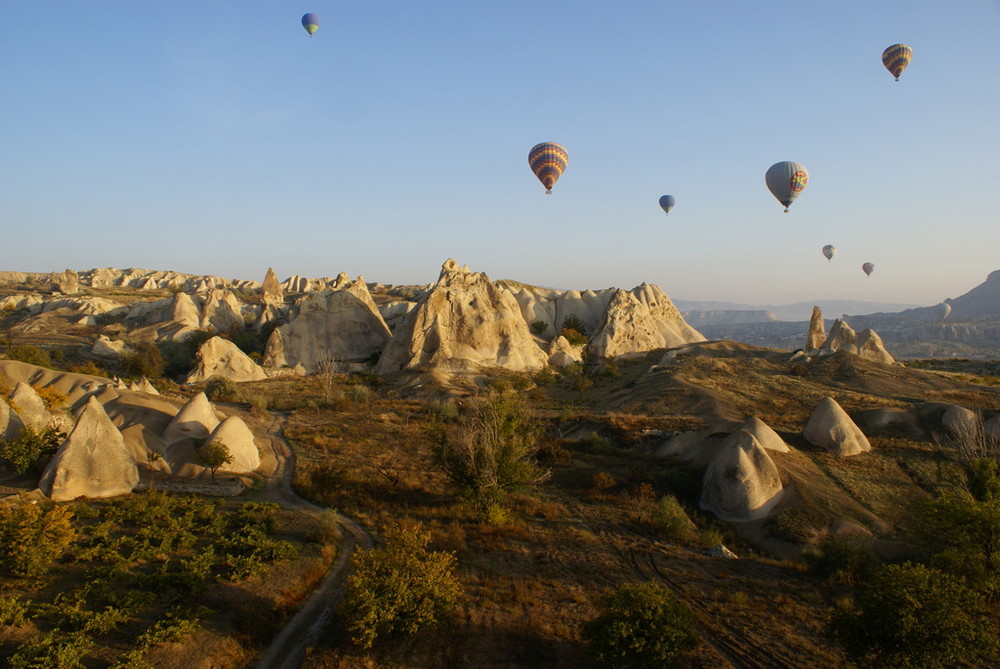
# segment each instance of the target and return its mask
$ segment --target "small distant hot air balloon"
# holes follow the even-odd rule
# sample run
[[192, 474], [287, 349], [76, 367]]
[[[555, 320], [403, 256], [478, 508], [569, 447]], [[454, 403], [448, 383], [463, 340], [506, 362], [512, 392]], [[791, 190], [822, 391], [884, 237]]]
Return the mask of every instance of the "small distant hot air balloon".
[[659, 198], [659, 205], [663, 210], [665, 214], [669, 214], [670, 210], [675, 206], [676, 200], [673, 195], [664, 195]]
[[309, 34], [311, 36], [320, 28], [320, 22], [318, 16], [314, 13], [308, 13], [302, 16], [301, 22], [304, 28]]
[[952, 305], [947, 302], [942, 302], [934, 308], [940, 320], [945, 321], [950, 314], [952, 310]]
[[799, 163], [791, 161], [782, 161], [771, 166], [766, 172], [765, 181], [769, 190], [785, 208], [784, 213], [788, 213], [791, 204], [805, 188], [809, 178], [808, 172], [804, 166]]
[[902, 44], [895, 44], [883, 50], [882, 61], [885, 67], [890, 71], [897, 81], [912, 59], [912, 50], [908, 45]]
[[862, 265], [862, 269], [869, 278], [871, 274], [875, 268], [874, 264], [870, 262], [867, 262]]
[[822, 251], [823, 255], [830, 261], [837, 251], [836, 247], [830, 244], [823, 246]]
[[564, 147], [559, 144], [550, 142], [544, 142], [536, 145], [529, 152], [528, 160], [530, 168], [546, 189], [546, 194], [551, 194], [554, 185], [568, 165], [568, 154]]

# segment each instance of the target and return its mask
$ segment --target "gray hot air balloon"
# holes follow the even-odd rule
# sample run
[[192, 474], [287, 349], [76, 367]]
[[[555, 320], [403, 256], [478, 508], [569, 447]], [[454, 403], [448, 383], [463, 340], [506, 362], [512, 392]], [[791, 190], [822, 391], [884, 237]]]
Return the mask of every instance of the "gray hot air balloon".
[[938, 305], [935, 308], [937, 315], [941, 321], [945, 321], [950, 314], [952, 310], [952, 305], [947, 302], [943, 302]]
[[807, 169], [801, 164], [793, 161], [782, 161], [771, 166], [766, 172], [765, 181], [768, 189], [785, 208], [785, 213], [788, 213], [791, 204], [806, 187], [809, 177]]
[[870, 262], [867, 262], [862, 265], [862, 269], [869, 278], [871, 274], [875, 268], [874, 264]]
[[823, 247], [822, 250], [823, 255], [830, 261], [837, 251], [836, 247], [828, 244]]

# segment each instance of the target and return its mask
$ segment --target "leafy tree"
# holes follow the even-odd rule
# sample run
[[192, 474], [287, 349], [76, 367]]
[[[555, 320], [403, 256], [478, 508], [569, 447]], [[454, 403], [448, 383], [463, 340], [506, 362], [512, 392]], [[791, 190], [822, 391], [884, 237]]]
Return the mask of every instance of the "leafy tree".
[[124, 375], [128, 376], [152, 378], [163, 376], [166, 364], [164, 357], [155, 343], [144, 340], [131, 345], [131, 350], [119, 355], [119, 365]]
[[27, 503], [18, 505], [0, 507], [0, 568], [13, 575], [32, 577], [42, 575], [50, 569], [54, 561], [62, 555], [77, 535], [71, 523], [73, 514], [66, 506], [55, 506], [45, 510], [36, 504]]
[[851, 658], [864, 666], [892, 668], [945, 667], [963, 661], [976, 660], [992, 650], [993, 642], [987, 630], [989, 626], [982, 614], [983, 600], [955, 577], [922, 565], [906, 563], [887, 566], [877, 570], [852, 607], [841, 608], [834, 613], [831, 623], [832, 631], [840, 639]]
[[626, 584], [601, 599], [598, 616], [583, 625], [583, 636], [589, 643], [592, 654], [601, 662], [617, 667], [658, 668], [670, 665], [684, 652], [697, 646], [698, 640], [690, 612], [667, 587], [656, 581], [642, 583]]
[[448, 617], [461, 594], [461, 586], [455, 574], [456, 559], [453, 553], [429, 550], [430, 534], [419, 525], [393, 525], [385, 529], [383, 545], [372, 549], [359, 551], [352, 557], [353, 572], [349, 578], [342, 613], [353, 642], [363, 647], [371, 647], [378, 638], [400, 634], [412, 635], [421, 629], [438, 623]]
[[549, 476], [537, 466], [535, 458], [542, 429], [530, 415], [522, 399], [515, 395], [493, 395], [474, 405], [470, 418], [458, 431], [457, 438], [442, 432], [436, 452], [437, 459], [453, 483], [465, 494], [469, 495], [484, 509], [497, 504], [508, 494], [542, 482]]
[[234, 458], [229, 449], [226, 445], [220, 442], [211, 442], [202, 446], [197, 450], [196, 459], [199, 464], [210, 469], [212, 473], [212, 480], [214, 483], [216, 471], [223, 466], [232, 462]]
[[214, 336], [212, 332], [197, 330], [188, 334], [180, 341], [166, 342], [160, 345], [160, 352], [165, 364], [164, 368], [161, 373], [171, 377], [182, 377], [187, 375], [194, 367], [196, 363], [196, 354], [202, 343]]
[[43, 367], [52, 368], [53, 362], [50, 352], [46, 350], [30, 344], [19, 344], [7, 347], [6, 354], [9, 359], [15, 360]]
[[40, 430], [26, 425], [16, 436], [0, 441], [0, 457], [9, 462], [18, 474], [22, 474], [33, 468], [41, 456], [54, 454], [65, 438], [65, 434], [56, 428], [51, 427]]

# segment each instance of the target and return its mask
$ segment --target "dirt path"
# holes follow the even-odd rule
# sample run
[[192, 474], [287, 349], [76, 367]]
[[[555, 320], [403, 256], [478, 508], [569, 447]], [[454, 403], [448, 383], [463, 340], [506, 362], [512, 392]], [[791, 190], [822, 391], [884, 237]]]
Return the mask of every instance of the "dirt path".
[[[369, 548], [373, 545], [370, 535], [355, 521], [338, 513], [337, 520], [343, 538], [338, 556], [319, 585], [296, 614], [276, 636], [269, 647], [263, 651], [257, 666], [261, 669], [296, 669], [301, 666], [307, 650], [318, 638], [331, 614], [344, 596], [344, 580], [348, 571], [350, 557], [358, 546]], [[268, 499], [313, 515], [318, 515], [326, 510], [296, 495], [291, 485], [295, 464], [295, 457], [282, 435], [286, 417], [277, 413], [268, 431], [276, 463], [275, 471], [268, 481], [266, 495]]]

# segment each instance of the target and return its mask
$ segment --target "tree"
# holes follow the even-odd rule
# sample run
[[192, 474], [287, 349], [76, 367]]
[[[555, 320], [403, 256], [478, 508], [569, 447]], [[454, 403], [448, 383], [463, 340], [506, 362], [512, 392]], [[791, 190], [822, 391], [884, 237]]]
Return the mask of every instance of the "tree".
[[196, 459], [199, 464], [210, 469], [212, 474], [212, 480], [214, 483], [216, 471], [223, 466], [232, 462], [234, 458], [229, 449], [226, 445], [220, 442], [211, 442], [202, 446], [197, 450]]
[[990, 652], [994, 644], [988, 632], [989, 626], [982, 613], [984, 605], [981, 597], [969, 589], [958, 578], [922, 565], [905, 563], [883, 567], [876, 571], [859, 595], [855, 605], [836, 610], [831, 621], [832, 632], [840, 639], [851, 658], [864, 666], [875, 666], [888, 668], [945, 667], [961, 661], [972, 661]]
[[0, 568], [16, 576], [36, 577], [46, 573], [56, 559], [62, 555], [76, 536], [72, 523], [73, 513], [65, 506], [56, 506], [45, 509], [34, 503], [0, 507]]
[[166, 362], [160, 350], [154, 342], [144, 340], [131, 344], [131, 350], [119, 355], [119, 365], [123, 373], [127, 376], [153, 378], [163, 376]]
[[583, 636], [589, 643], [592, 654], [601, 662], [618, 667], [656, 668], [668, 666], [684, 652], [697, 646], [698, 640], [690, 612], [671, 590], [657, 581], [624, 585], [601, 599], [598, 616], [583, 625]]
[[26, 425], [16, 436], [0, 441], [0, 457], [8, 461], [18, 474], [23, 474], [36, 465], [41, 456], [54, 454], [67, 435], [53, 427], [38, 430]]
[[461, 594], [461, 586], [455, 574], [456, 559], [453, 553], [427, 550], [431, 535], [418, 524], [396, 525], [385, 528], [383, 545], [372, 549], [359, 551], [352, 557], [353, 573], [349, 576], [342, 613], [353, 642], [363, 647], [371, 647], [378, 638], [398, 634], [412, 635], [424, 627], [436, 624], [448, 617]]
[[443, 433], [436, 451], [437, 459], [451, 480], [461, 491], [474, 499], [483, 510], [500, 503], [507, 494], [541, 483], [550, 475], [538, 467], [535, 460], [541, 429], [519, 396], [512, 395], [492, 395], [473, 406], [470, 418], [459, 430], [455, 439]]

